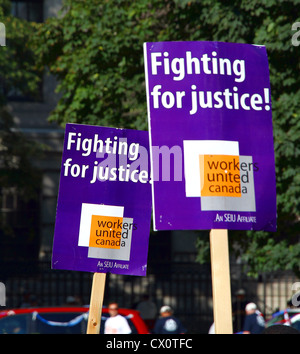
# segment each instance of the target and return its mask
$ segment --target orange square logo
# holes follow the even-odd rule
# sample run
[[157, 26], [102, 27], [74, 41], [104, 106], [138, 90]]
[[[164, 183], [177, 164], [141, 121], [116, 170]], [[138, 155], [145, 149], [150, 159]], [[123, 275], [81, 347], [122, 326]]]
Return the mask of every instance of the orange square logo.
[[122, 231], [123, 217], [102, 216], [96, 215], [92, 215], [91, 224], [89, 244], [89, 247], [94, 247], [115, 249], [119, 249], [121, 241]]
[[200, 170], [201, 192], [201, 196], [208, 196], [237, 197], [241, 197], [241, 184], [240, 177], [239, 156], [223, 155], [199, 155]]

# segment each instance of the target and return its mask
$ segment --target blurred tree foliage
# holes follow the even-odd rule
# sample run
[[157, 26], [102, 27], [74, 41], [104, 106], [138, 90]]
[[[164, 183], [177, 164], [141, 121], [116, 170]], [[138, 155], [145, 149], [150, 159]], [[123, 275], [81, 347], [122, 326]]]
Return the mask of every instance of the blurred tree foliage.
[[[232, 250], [246, 260], [253, 273], [266, 270], [279, 269], [291, 269], [299, 273], [300, 257], [299, 231], [300, 171], [300, 112], [300, 49], [291, 44], [292, 24], [297, 21], [299, 0], [208, 0], [194, 1], [181, 0], [99, 1], [65, 0], [61, 15], [57, 18], [50, 19], [40, 26], [34, 37], [33, 44], [40, 68], [47, 66], [59, 81], [58, 90], [61, 94], [61, 98], [50, 119], [63, 125], [67, 122], [83, 123], [142, 129], [147, 129], [147, 118], [142, 44], [147, 41], [203, 40], [262, 44], [266, 46], [269, 57], [274, 127], [278, 201], [278, 232], [271, 234], [260, 232], [233, 232], [230, 237]], [[198, 248], [200, 261], [206, 261], [208, 256], [207, 237], [199, 237]]]
[[33, 96], [36, 92], [37, 86], [40, 80], [35, 63], [35, 56], [29, 45], [29, 41], [36, 29], [36, 25], [34, 23], [19, 19], [11, 15], [11, 2], [8, 0], [0, 0], [0, 22], [4, 23], [6, 28], [6, 46], [1, 47], [0, 56], [0, 105], [3, 106], [7, 103], [7, 97], [11, 90], [17, 90], [24, 95], [29, 95]]
[[[8, 0], [0, 0], [0, 22], [4, 23], [6, 30], [6, 46], [0, 46], [0, 211], [2, 208], [2, 201], [4, 194], [10, 198], [18, 197], [18, 204], [22, 203], [26, 205], [38, 199], [38, 191], [40, 184], [40, 173], [32, 164], [31, 159], [38, 154], [38, 147], [36, 143], [27, 139], [22, 133], [16, 130], [13, 117], [7, 104], [7, 98], [11, 92], [17, 92], [24, 95], [34, 95], [39, 81], [39, 76], [35, 67], [35, 56], [29, 46], [29, 38], [32, 37], [35, 25], [11, 16], [11, 2]], [[24, 240], [32, 241], [33, 235], [29, 233], [23, 234], [15, 230], [16, 222], [8, 222], [6, 213], [0, 213], [0, 236], [1, 260], [3, 261], [4, 254], [6, 249], [5, 245], [14, 242], [14, 249], [18, 248], [15, 244], [17, 239], [24, 246]], [[27, 210], [23, 211], [22, 218], [26, 220]], [[13, 255], [4, 255], [8, 257]], [[25, 221], [29, 224], [29, 220]]]
[[35, 65], [35, 56], [29, 45], [29, 38], [31, 38], [35, 29], [35, 24], [16, 18], [10, 14], [11, 10], [11, 2], [8, 0], [0, 0], [0, 22], [4, 23], [6, 28], [6, 46], [0, 47], [0, 188], [8, 188], [13, 187], [18, 190], [18, 194], [27, 199], [34, 196], [36, 192], [38, 173], [32, 166], [30, 160], [36, 152], [36, 145], [31, 141], [30, 143], [21, 133], [16, 131], [12, 116], [7, 105], [7, 98], [11, 90], [17, 91], [25, 95], [32, 94], [33, 96], [36, 91], [40, 77]]

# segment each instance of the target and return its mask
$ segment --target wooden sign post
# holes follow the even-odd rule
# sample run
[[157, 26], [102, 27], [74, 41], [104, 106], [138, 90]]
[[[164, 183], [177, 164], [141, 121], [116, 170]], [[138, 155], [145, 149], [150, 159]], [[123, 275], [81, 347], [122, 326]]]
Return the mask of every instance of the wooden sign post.
[[101, 322], [101, 318], [103, 302], [105, 286], [106, 277], [106, 273], [94, 273], [91, 294], [90, 302], [89, 313], [87, 328], [87, 334], [99, 334]]
[[232, 334], [233, 331], [232, 326], [232, 309], [231, 296], [230, 273], [228, 241], [228, 230], [222, 229], [212, 229], [210, 233], [211, 266], [212, 274], [213, 302], [215, 333], [218, 334]]

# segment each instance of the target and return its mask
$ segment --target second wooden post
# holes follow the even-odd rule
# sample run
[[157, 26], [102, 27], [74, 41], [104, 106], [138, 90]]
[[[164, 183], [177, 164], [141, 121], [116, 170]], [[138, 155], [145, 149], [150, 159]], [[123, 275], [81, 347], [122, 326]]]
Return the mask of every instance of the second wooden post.
[[232, 334], [232, 309], [231, 294], [230, 271], [228, 241], [228, 230], [220, 229], [212, 229], [210, 233], [211, 268], [212, 272], [213, 303], [215, 331], [216, 334]]

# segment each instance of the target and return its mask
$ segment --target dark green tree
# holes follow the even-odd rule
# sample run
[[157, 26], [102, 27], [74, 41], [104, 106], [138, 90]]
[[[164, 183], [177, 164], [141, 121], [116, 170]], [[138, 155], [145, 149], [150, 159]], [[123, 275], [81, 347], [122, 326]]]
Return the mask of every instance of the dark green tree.
[[[40, 181], [40, 173], [32, 164], [32, 159], [37, 156], [39, 148], [35, 142], [29, 140], [21, 133], [17, 131], [8, 104], [7, 98], [11, 92], [15, 92], [33, 97], [36, 91], [40, 76], [35, 67], [35, 55], [29, 47], [28, 40], [33, 35], [34, 29], [34, 24], [18, 19], [10, 15], [11, 3], [6, 0], [0, 0], [0, 21], [6, 26], [6, 46], [0, 46], [0, 212], [5, 203], [4, 200], [12, 200], [12, 198], [18, 198], [18, 204], [28, 205], [37, 200]], [[18, 244], [30, 243], [33, 237], [38, 237], [30, 231], [26, 234], [19, 235], [15, 228], [18, 223], [18, 219], [22, 219], [26, 225], [29, 225], [35, 216], [27, 213], [26, 207], [21, 216], [16, 210], [15, 215], [9, 215], [2, 210], [0, 213], [0, 261], [4, 257], [14, 259], [14, 254], [6, 251], [10, 251], [18, 248]], [[13, 247], [7, 245], [14, 245]]]
[[[298, 20], [296, 11], [299, 1], [251, 0], [219, 0], [183, 1], [175, 0], [107, 1], [91, 0], [87, 2], [76, 0], [66, 0], [60, 17], [51, 19], [41, 25], [33, 42], [40, 67], [47, 66], [59, 81], [58, 89], [62, 97], [50, 118], [63, 125], [67, 122], [72, 122], [142, 129], [147, 129], [146, 99], [143, 60], [143, 42], [152, 41], [201, 40], [265, 44], [269, 56], [274, 126], [278, 203], [278, 232], [271, 234], [260, 232], [253, 233], [239, 232], [231, 233], [232, 249], [246, 260], [253, 272], [275, 269], [292, 269], [298, 273], [300, 262], [299, 227], [300, 169], [299, 154], [300, 122], [299, 118], [300, 92], [299, 77], [300, 49], [292, 45], [292, 24]], [[201, 237], [199, 241], [199, 257], [201, 261], [207, 259], [207, 238]]]

